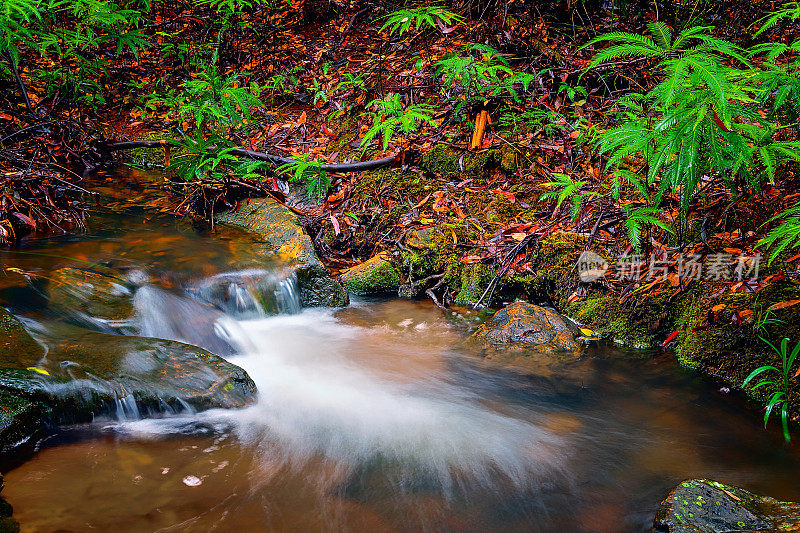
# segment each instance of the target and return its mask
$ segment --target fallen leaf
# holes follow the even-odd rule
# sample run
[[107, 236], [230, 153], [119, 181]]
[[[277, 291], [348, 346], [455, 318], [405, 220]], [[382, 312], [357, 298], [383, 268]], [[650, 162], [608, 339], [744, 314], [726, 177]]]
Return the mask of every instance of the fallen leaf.
[[662, 344], [662, 348], [664, 348], [668, 346], [677, 336], [682, 330], [676, 330], [672, 332]]
[[782, 309], [796, 305], [800, 303], [800, 299], [795, 299], [797, 300], [792, 300], [784, 301], [774, 304], [767, 309], [770, 311]]

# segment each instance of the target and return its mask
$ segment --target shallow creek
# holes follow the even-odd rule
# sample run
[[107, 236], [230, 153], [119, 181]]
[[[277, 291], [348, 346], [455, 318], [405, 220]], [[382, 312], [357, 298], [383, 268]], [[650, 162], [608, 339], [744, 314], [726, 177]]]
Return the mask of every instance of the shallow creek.
[[[257, 403], [243, 410], [174, 413], [141, 421], [125, 407], [91, 424], [67, 428], [44, 443], [33, 458], [5, 474], [7, 498], [24, 531], [516, 531], [648, 531], [659, 502], [675, 484], [686, 477], [709, 477], [783, 499], [800, 499], [800, 453], [782, 446], [780, 435], [761, 429], [757, 412], [745, 410], [739, 398], [719, 392], [719, 386], [676, 367], [669, 355], [645, 356], [611, 347], [592, 348], [581, 361], [521, 373], [487, 363], [461, 348], [462, 329], [431, 305], [398, 300], [358, 301], [342, 310], [308, 309], [292, 314], [294, 290], [280, 265], [270, 265], [282, 314], [227, 311], [224, 333], [235, 352], [224, 357], [248, 371], [260, 390]], [[248, 236], [228, 229], [212, 237], [183, 222], [133, 211], [123, 216], [98, 214], [91, 222], [104, 231], [28, 244], [23, 254], [0, 251], [1, 263], [45, 276], [59, 266], [104, 262], [143, 279], [134, 296], [135, 319], [129, 327], [154, 335], [182, 339], [181, 313], [191, 313], [194, 289], [218, 275], [253, 267], [246, 255]], [[44, 332], [57, 330], [58, 313], [20, 288], [3, 289], [4, 304]]]

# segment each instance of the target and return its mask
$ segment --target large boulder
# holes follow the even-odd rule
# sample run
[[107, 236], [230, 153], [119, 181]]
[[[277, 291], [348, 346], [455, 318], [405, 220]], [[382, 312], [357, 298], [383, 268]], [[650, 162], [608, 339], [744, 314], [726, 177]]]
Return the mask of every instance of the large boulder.
[[772, 498], [757, 495], [743, 489], [704, 479], [694, 479], [681, 482], [661, 504], [654, 522], [653, 531], [661, 533], [719, 533], [737, 531], [800, 531], [800, 504], [779, 501]]
[[[6, 333], [0, 342], [0, 390], [8, 394], [0, 398], [0, 406], [24, 416], [43, 406], [48, 409], [39, 413], [54, 423], [68, 423], [90, 421], [96, 415], [115, 414], [125, 418], [187, 409], [229, 408], [242, 407], [255, 400], [256, 386], [244, 370], [202, 349], [175, 341], [105, 334], [64, 325], [52, 324], [53, 329], [39, 335], [47, 350], [30, 336], [14, 317], [4, 312], [0, 312]], [[33, 404], [28, 405], [19, 398]]]
[[580, 353], [582, 346], [576, 339], [580, 334], [578, 329], [555, 311], [524, 302], [515, 302], [498, 311], [473, 334], [472, 338], [497, 347], [545, 352]]
[[344, 286], [350, 293], [363, 296], [397, 293], [400, 285], [400, 276], [398, 271], [389, 259], [388, 253], [382, 252], [374, 256], [368, 260], [349, 269], [342, 274], [341, 279]]
[[326, 306], [335, 307], [346, 306], [349, 302], [348, 294], [341, 284], [331, 278], [327, 270], [316, 255], [311, 238], [304, 232], [297, 216], [287, 208], [271, 198], [253, 199], [236, 209], [216, 216], [216, 221], [246, 229], [267, 244], [270, 251], [277, 255], [280, 260], [296, 267], [301, 303], [304, 307]]

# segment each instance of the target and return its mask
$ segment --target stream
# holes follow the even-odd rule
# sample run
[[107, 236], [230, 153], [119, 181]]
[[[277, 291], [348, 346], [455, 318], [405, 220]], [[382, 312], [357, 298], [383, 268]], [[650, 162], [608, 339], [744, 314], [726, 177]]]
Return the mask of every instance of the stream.
[[[707, 477], [782, 499], [800, 500], [800, 454], [796, 447], [784, 447], [779, 433], [762, 430], [759, 414], [712, 382], [677, 366], [670, 354], [645, 354], [612, 346], [591, 347], [581, 360], [518, 371], [487, 362], [465, 348], [461, 324], [429, 303], [398, 300], [355, 300], [347, 309], [300, 309], [291, 270], [278, 263], [266, 264], [247, 256], [248, 235], [223, 227], [214, 235], [187, 222], [135, 209], [97, 210], [87, 234], [26, 243], [21, 252], [0, 251], [1, 264], [46, 277], [59, 267], [103, 263], [136, 280], [137, 288], [130, 296], [134, 317], [121, 323], [89, 316], [49, 302], [25, 287], [2, 288], [2, 302], [45, 339], [68, 329], [101, 325], [114, 331], [191, 342], [214, 351], [247, 371], [259, 389], [258, 401], [244, 409], [176, 410], [143, 420], [134, 402], [90, 423], [64, 427], [27, 461], [5, 473], [4, 493], [24, 531], [113, 531], [120, 532], [223, 531], [467, 531], [606, 532], [649, 531], [659, 503], [681, 479]], [[220, 315], [203, 321], [198, 301], [221, 280], [254, 278], [271, 283], [274, 298], [268, 306], [244, 289]]]

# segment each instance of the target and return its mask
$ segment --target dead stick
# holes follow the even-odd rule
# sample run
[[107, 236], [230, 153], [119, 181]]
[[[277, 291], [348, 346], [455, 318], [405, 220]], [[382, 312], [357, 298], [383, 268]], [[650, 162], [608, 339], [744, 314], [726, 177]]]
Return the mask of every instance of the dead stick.
[[[390, 165], [398, 159], [397, 155], [375, 160], [330, 164], [320, 164], [320, 169], [327, 172], [358, 172], [379, 169]], [[111, 142], [103, 144], [100, 148], [108, 152], [141, 148], [157, 148], [170, 144], [170, 140], [143, 140], [139, 141], [131, 141]], [[295, 159], [283, 157], [247, 149], [235, 149], [228, 152], [234, 155], [256, 160], [269, 161], [274, 163], [285, 164], [296, 163]]]
[[8, 51], [8, 57], [11, 63], [12, 71], [19, 86], [28, 112], [31, 116], [34, 113], [30, 101], [28, 94], [27, 89], [19, 73], [18, 66], [12, 53]]

